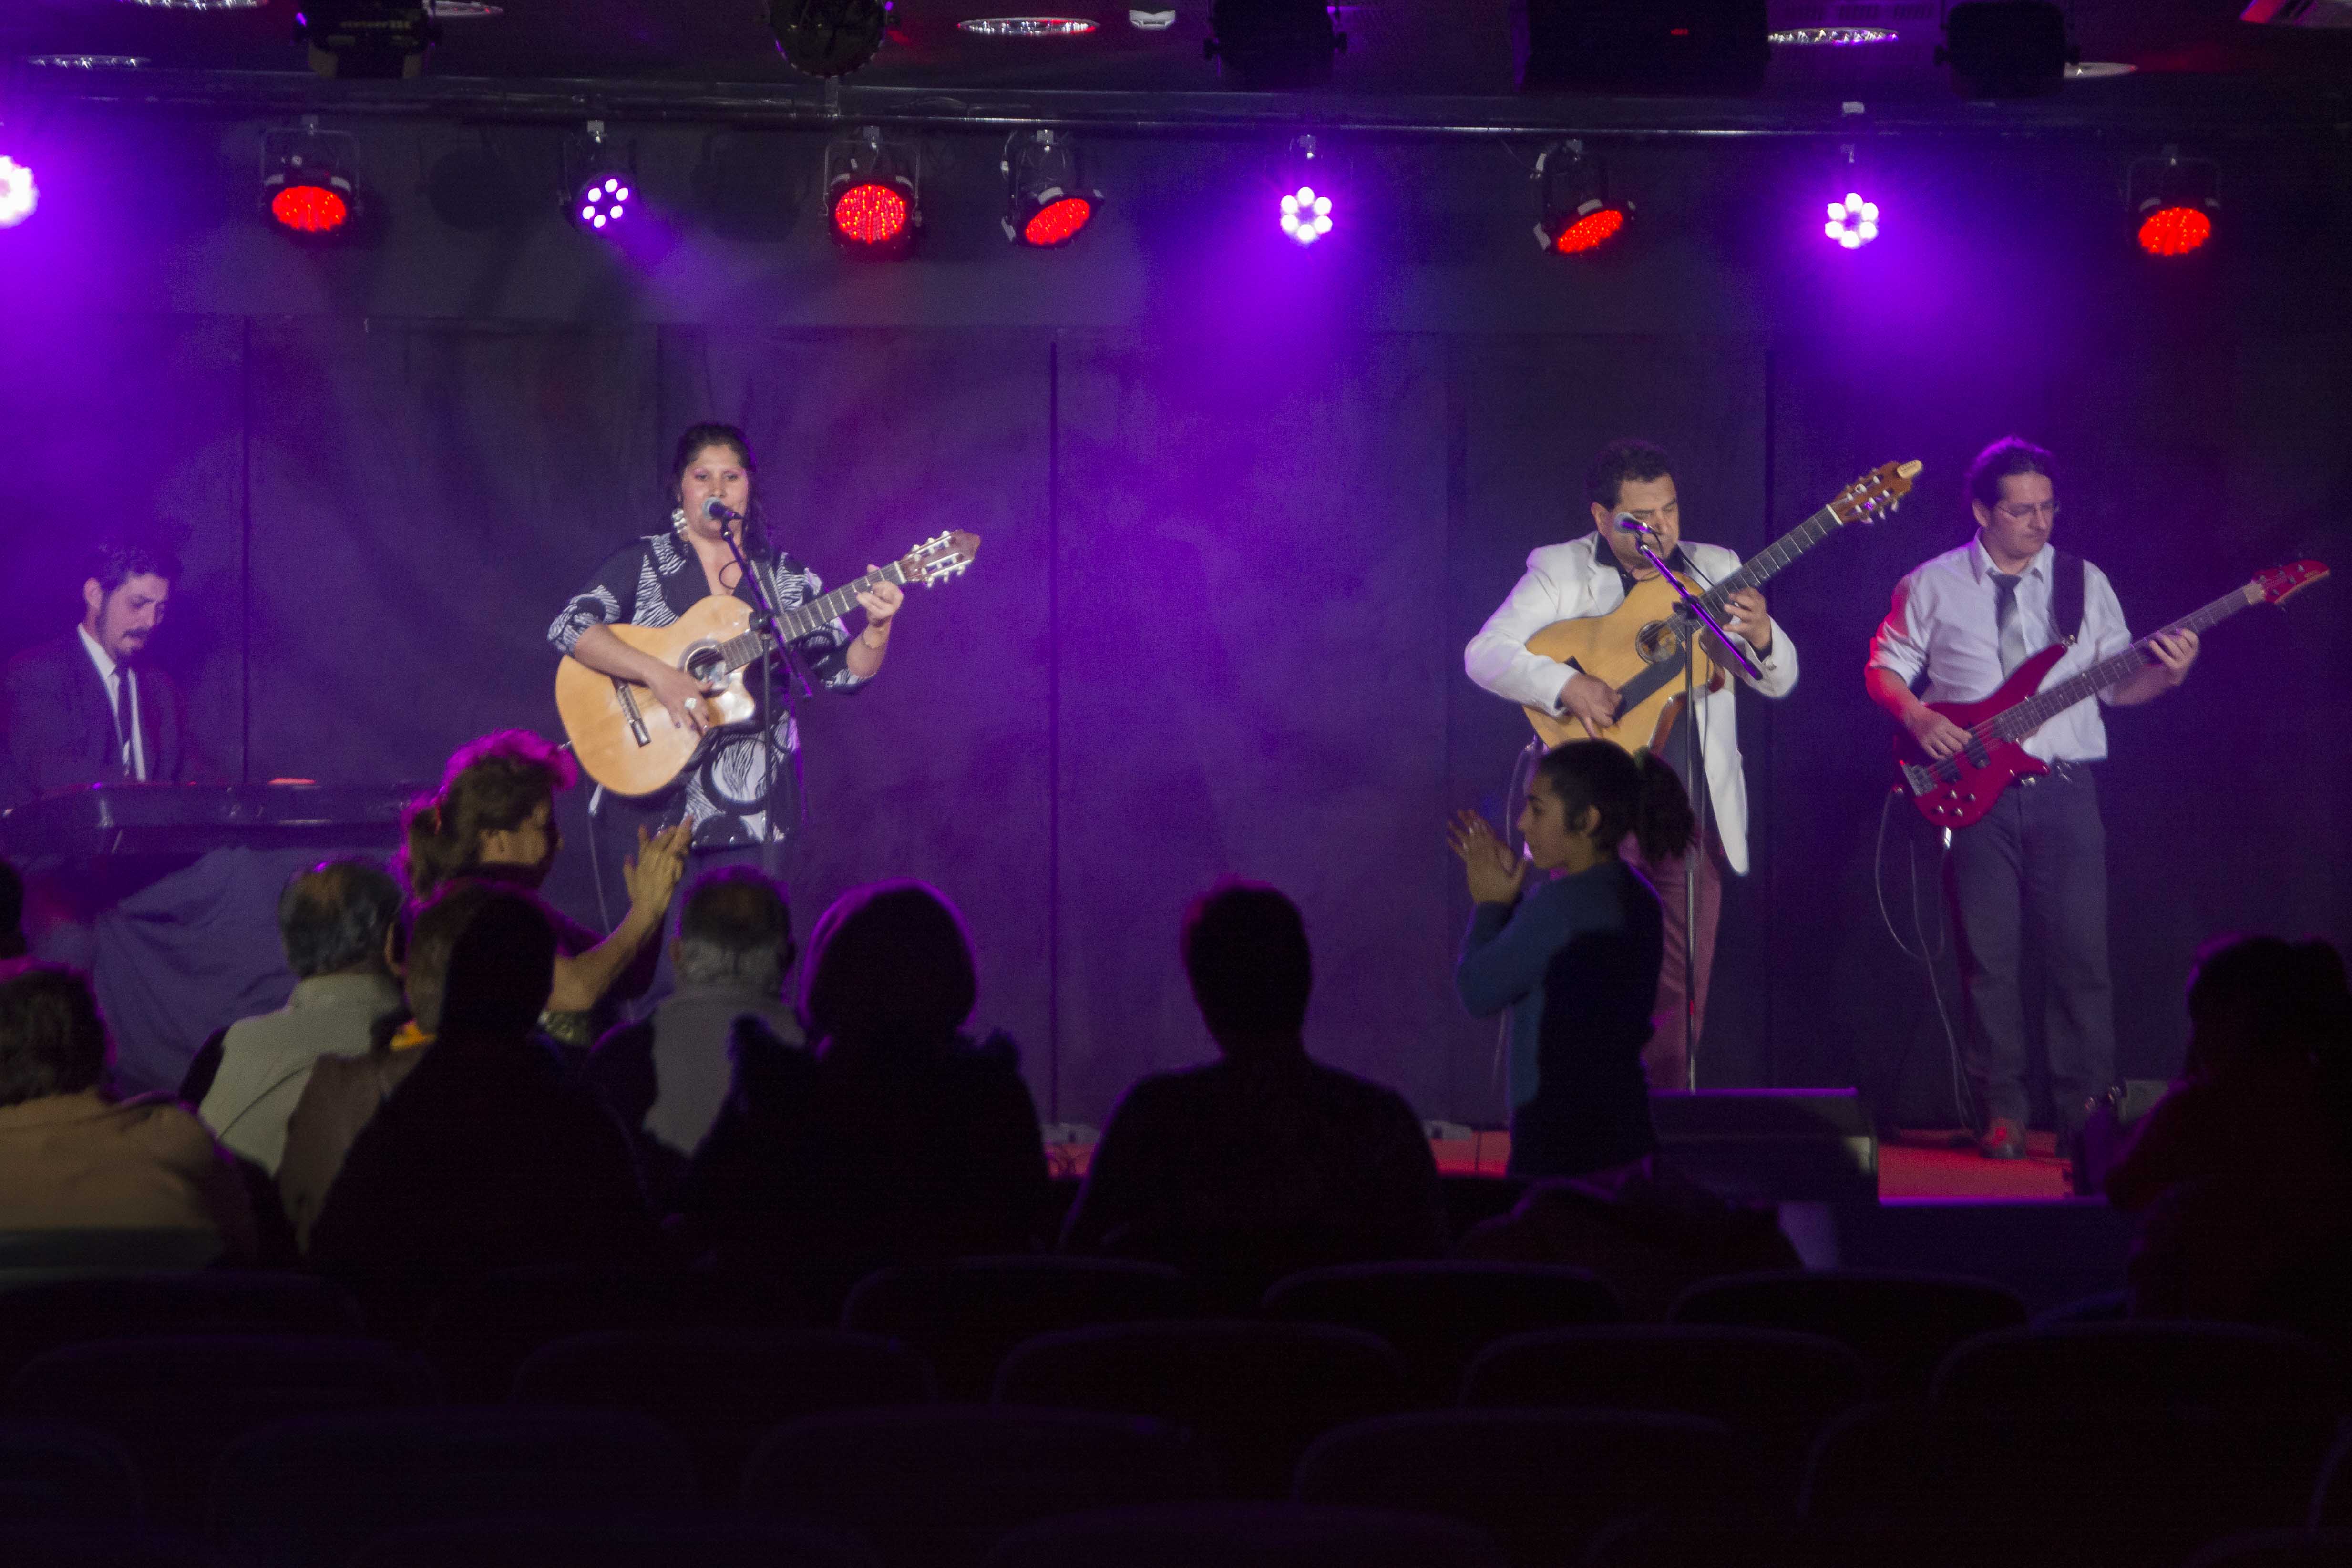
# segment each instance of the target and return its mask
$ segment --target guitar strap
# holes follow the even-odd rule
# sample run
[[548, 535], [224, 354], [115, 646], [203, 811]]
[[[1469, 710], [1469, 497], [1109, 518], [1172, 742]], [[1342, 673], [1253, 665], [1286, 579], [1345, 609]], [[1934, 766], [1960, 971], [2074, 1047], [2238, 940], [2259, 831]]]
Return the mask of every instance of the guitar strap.
[[2085, 577], [2084, 558], [2053, 549], [2052, 589], [2052, 620], [2059, 643], [2071, 647], [2078, 639], [2084, 612]]

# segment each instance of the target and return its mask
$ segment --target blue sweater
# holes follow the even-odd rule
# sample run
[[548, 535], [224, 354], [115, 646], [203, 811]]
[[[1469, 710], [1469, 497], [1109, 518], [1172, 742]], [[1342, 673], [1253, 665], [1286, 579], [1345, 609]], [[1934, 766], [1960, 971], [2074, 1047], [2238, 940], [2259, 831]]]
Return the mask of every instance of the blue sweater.
[[1619, 860], [1537, 885], [1515, 904], [1480, 904], [1474, 914], [1455, 973], [1457, 993], [1475, 1017], [1510, 1011], [1509, 1092], [1513, 1107], [1510, 1173], [1529, 1176], [1578, 1175], [1638, 1159], [1656, 1147], [1640, 1053], [1652, 1034], [1652, 1015], [1664, 955], [1662, 915], [1656, 896], [1641, 876]]

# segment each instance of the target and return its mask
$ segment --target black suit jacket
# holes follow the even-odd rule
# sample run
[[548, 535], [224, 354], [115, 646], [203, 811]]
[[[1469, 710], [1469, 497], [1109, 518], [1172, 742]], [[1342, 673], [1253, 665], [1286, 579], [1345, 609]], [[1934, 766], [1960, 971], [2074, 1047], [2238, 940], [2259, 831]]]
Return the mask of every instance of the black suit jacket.
[[[76, 630], [24, 652], [9, 662], [0, 678], [0, 805], [13, 806], [51, 792], [120, 778], [114, 721], [108, 692]], [[140, 724], [151, 781], [185, 782], [197, 772], [188, 742], [185, 701], [171, 679], [151, 664], [135, 665]]]

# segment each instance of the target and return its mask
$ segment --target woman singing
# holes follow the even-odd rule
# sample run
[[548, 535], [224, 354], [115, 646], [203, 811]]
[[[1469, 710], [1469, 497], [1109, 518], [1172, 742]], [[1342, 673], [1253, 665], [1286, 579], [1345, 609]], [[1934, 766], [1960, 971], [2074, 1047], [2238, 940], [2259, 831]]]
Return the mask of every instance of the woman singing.
[[[1631, 1163], [1656, 1148], [1642, 1060], [1664, 951], [1661, 911], [1653, 889], [1617, 852], [1629, 831], [1653, 862], [1682, 853], [1695, 825], [1687, 797], [1672, 769], [1645, 751], [1637, 757], [1602, 741], [1573, 741], [1554, 748], [1539, 761], [1519, 821], [1528, 855], [1515, 854], [1475, 812], [1457, 815], [1449, 841], [1465, 863], [1475, 910], [1456, 968], [1456, 990], [1474, 1016], [1511, 1010], [1508, 1087], [1513, 1107], [1509, 1173], [1528, 1176], [1573, 1176]], [[1537, 872], [1557, 873], [1526, 889], [1529, 861]]]
[[[567, 603], [549, 629], [550, 643], [594, 671], [646, 685], [672, 722], [699, 734], [705, 730], [705, 691], [691, 676], [625, 643], [609, 629], [612, 625], [667, 626], [705, 597], [728, 594], [756, 605], [726, 535], [733, 528], [780, 612], [802, 605], [821, 593], [821, 580], [771, 541], [754, 488], [754, 465], [746, 435], [731, 424], [704, 423], [687, 429], [677, 443], [668, 486], [674, 505], [667, 529], [630, 541], [607, 557], [588, 586]], [[771, 837], [781, 848], [798, 819], [794, 759], [799, 737], [788, 708], [793, 670], [781, 664], [774, 670], [774, 703], [752, 724], [721, 729], [707, 740], [676, 782], [652, 795], [625, 799], [599, 789], [591, 800], [601, 897], [635, 844], [640, 826], [656, 831], [681, 821], [692, 823], [692, 848], [707, 861], [753, 860]], [[841, 693], [856, 689], [879, 671], [903, 592], [884, 581], [856, 597], [866, 620], [856, 638], [839, 620], [793, 646], [793, 658], [813, 685]], [[705, 506], [711, 501], [748, 520], [732, 525], [711, 518]], [[751, 691], [763, 695], [757, 668], [746, 674]]]

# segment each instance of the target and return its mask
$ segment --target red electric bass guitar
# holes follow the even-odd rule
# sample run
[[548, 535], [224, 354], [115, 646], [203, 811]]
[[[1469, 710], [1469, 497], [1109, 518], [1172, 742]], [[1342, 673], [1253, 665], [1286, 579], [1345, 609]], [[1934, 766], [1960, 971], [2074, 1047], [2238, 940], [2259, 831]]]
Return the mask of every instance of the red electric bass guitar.
[[[2068, 650], [2063, 643], [2042, 650], [2019, 666], [1995, 694], [1979, 702], [1927, 705], [1971, 734], [1964, 750], [1943, 760], [1931, 760], [1907, 734], [1899, 734], [1895, 747], [1903, 782], [1923, 816], [1941, 828], [1972, 825], [1989, 812], [2003, 789], [2016, 779], [2048, 772], [2047, 765], [2029, 755], [2021, 744], [2051, 717], [2137, 673], [2153, 660], [2146, 639], [2043, 692], [2037, 688]], [[2252, 605], [2280, 602], [2329, 574], [2324, 563], [2305, 560], [2262, 571], [2252, 580], [2151, 636], [2207, 629]]]

